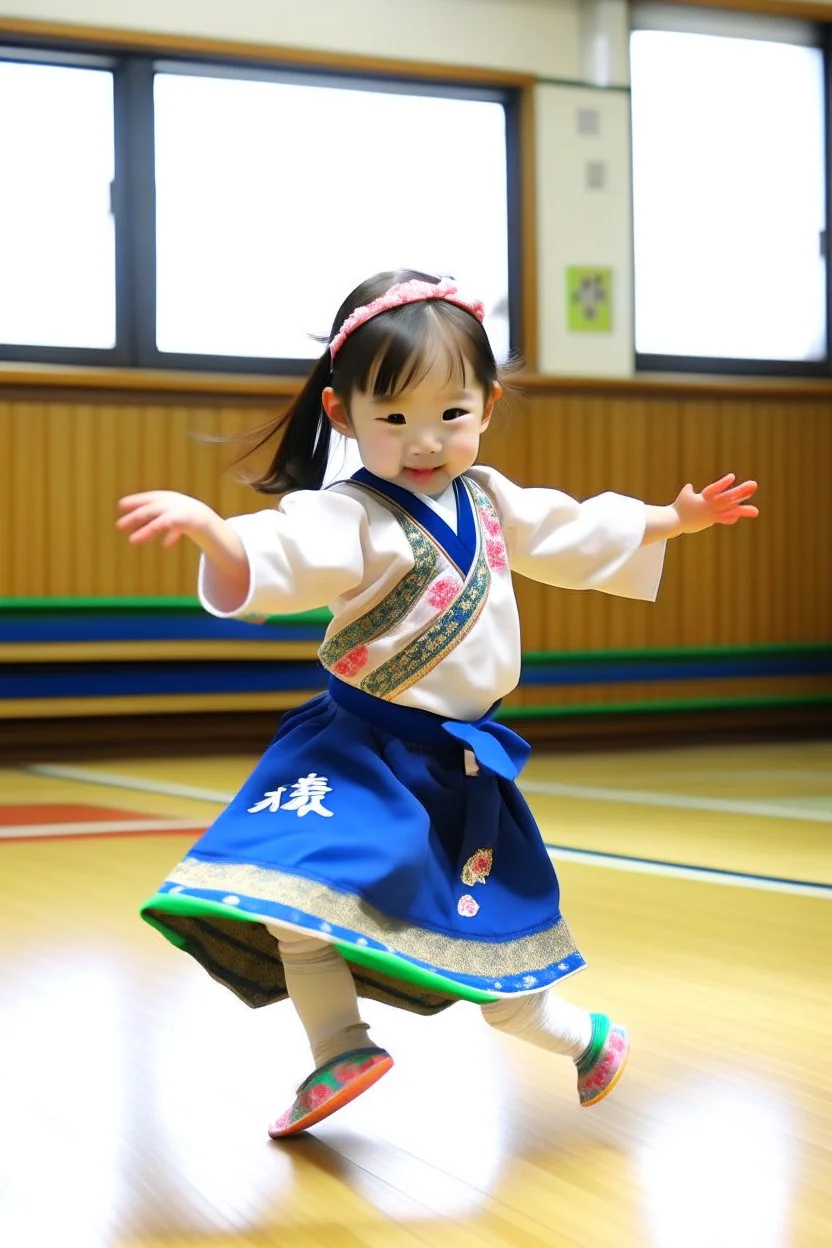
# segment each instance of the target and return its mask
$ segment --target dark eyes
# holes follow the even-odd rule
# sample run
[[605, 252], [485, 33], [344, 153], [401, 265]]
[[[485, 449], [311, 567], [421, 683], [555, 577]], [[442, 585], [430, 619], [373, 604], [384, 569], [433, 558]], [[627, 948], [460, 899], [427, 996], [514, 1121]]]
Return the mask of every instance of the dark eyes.
[[[402, 426], [406, 424], [406, 419], [403, 413], [392, 413], [380, 418], [383, 423], [398, 426]], [[442, 417], [443, 421], [452, 421], [466, 415], [466, 410], [458, 407], [444, 410]]]

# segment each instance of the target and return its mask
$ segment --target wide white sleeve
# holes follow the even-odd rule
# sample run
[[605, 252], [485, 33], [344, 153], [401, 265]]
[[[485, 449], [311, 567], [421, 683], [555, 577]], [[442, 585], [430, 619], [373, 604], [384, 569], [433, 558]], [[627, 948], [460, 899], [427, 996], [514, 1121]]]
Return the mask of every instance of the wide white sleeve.
[[364, 573], [364, 543], [367, 527], [367, 513], [358, 501], [334, 490], [320, 491], [299, 491], [286, 496], [278, 508], [236, 517], [228, 521], [242, 539], [249, 565], [249, 593], [241, 600], [214, 566], [202, 556], [199, 569], [198, 592], [201, 605], [212, 614], [221, 618], [289, 614], [322, 607], [360, 584]]
[[500, 517], [512, 570], [536, 581], [567, 589], [596, 589], [619, 596], [653, 601], [657, 594], [663, 566], [665, 541], [642, 546], [646, 521], [645, 504], [640, 500], [610, 492], [580, 502], [555, 489], [519, 487], [493, 469], [477, 467], [470, 472], [491, 497]]

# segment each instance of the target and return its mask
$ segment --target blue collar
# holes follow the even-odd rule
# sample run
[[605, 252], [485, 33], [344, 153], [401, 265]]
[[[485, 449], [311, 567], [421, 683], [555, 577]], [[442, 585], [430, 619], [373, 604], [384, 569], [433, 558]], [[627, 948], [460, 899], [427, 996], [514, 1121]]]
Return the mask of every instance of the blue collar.
[[351, 480], [365, 485], [396, 503], [422, 528], [427, 532], [459, 569], [464, 577], [468, 576], [475, 559], [477, 547], [477, 528], [470, 496], [461, 478], [454, 478], [453, 485], [456, 501], [458, 533], [453, 530], [441, 516], [412, 492], [377, 476], [362, 468], [353, 475]]

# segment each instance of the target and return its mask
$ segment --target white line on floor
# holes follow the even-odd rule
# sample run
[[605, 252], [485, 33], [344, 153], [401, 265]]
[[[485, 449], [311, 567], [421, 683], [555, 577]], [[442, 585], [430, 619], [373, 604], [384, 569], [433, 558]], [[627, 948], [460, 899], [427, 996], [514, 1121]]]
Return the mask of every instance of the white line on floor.
[[187, 798], [215, 803], [228, 804], [235, 794], [198, 787], [166, 782], [66, 765], [48, 764], [31, 764], [24, 769], [30, 773], [106, 786]]
[[[832, 823], [832, 811], [781, 804], [648, 791], [576, 785], [530, 780], [520, 783], [524, 792], [586, 800], [670, 808], [697, 810], [826, 823]], [[226, 804], [235, 794], [217, 790], [89, 769], [70, 765], [36, 764], [27, 767], [28, 771], [38, 774], [108, 786]]]
[[[659, 875], [760, 890], [832, 898], [832, 887], [797, 881], [780, 881], [758, 876], [654, 862], [646, 859], [621, 857], [563, 847], [548, 850], [553, 859], [630, 872]], [[188, 797], [213, 803], [227, 803], [234, 795], [224, 792], [65, 765], [37, 764], [26, 767], [27, 771], [42, 775], [161, 794]], [[641, 804], [668, 805], [710, 800], [681, 798], [673, 803], [674, 795], [643, 793], [636, 791], [587, 788], [532, 782], [524, 786], [527, 790], [600, 800], [627, 800]], [[754, 813], [747, 810], [748, 803], [734, 803], [730, 808], [733, 813]], [[702, 809], [714, 809], [711, 804], [690, 807]], [[652, 802], [640, 802], [645, 797], [663, 800]], [[735, 805], [743, 805], [743, 811], [735, 811]], [[619, 793], [625, 794], [624, 798], [612, 796]]]
[[770, 802], [758, 802], [670, 793], [566, 784], [529, 780], [520, 784], [523, 792], [594, 801], [680, 809], [697, 810], [762, 817], [826, 823], [832, 823], [832, 811]]
[[4, 839], [27, 839], [31, 838], [95, 834], [104, 835], [116, 833], [144, 833], [193, 830], [200, 825], [198, 820], [168, 820], [143, 819], [137, 820], [70, 822], [40, 824], [0, 825], [0, 841]]
[[550, 858], [556, 863], [560, 861], [571, 861], [586, 865], [628, 872], [667, 876], [699, 882], [718, 884], [761, 891], [769, 891], [832, 900], [832, 886], [807, 883], [800, 881], [778, 880], [759, 876], [655, 862], [643, 859], [619, 857], [562, 847], [547, 847]]

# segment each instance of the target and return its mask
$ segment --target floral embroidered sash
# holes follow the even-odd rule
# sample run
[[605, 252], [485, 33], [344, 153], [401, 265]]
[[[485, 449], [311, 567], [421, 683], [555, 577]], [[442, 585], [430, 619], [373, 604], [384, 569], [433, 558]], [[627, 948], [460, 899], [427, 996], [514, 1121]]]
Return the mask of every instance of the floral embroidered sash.
[[440, 663], [464, 638], [474, 625], [486, 603], [491, 578], [487, 546], [500, 526], [493, 505], [483, 490], [471, 478], [458, 478], [454, 481], [460, 529], [458, 536], [434, 511], [410, 493], [363, 470], [351, 480], [383, 502], [401, 526], [413, 552], [414, 566], [380, 603], [324, 643], [318, 654], [324, 667], [342, 677], [354, 676], [349, 660], [358, 649], [366, 662], [365, 647], [406, 618], [421, 600], [436, 575], [439, 550], [459, 571], [464, 583], [441, 604], [439, 611], [399, 652], [363, 677], [358, 687], [378, 698], [392, 699], [410, 687]]

